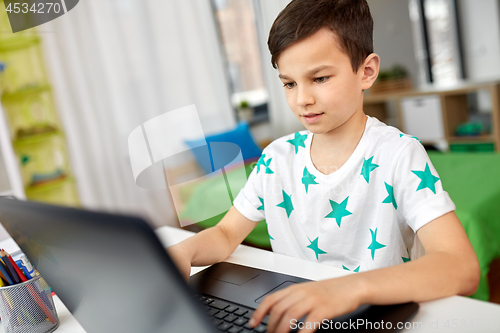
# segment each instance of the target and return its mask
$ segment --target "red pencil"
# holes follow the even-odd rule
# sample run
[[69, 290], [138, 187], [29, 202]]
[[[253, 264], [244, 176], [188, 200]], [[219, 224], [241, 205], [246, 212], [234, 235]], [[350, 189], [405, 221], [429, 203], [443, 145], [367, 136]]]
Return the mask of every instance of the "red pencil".
[[25, 276], [21, 271], [10, 255], [10, 254], [6, 252], [6, 251], [2, 249], [2, 250], [6, 255], [11, 264], [12, 264], [15, 271], [21, 280], [21, 282], [24, 282], [29, 280], [25, 277]]

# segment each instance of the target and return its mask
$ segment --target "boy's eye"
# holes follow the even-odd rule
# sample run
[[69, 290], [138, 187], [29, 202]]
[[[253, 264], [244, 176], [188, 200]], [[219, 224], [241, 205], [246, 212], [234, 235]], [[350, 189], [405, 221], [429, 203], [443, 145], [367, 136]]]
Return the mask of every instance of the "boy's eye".
[[287, 89], [292, 89], [296, 84], [295, 82], [291, 82], [287, 83], [284, 83], [284, 87], [289, 88]]
[[315, 81], [319, 83], [323, 83], [327, 81], [329, 77], [328, 76], [324, 76], [324, 77], [315, 78]]

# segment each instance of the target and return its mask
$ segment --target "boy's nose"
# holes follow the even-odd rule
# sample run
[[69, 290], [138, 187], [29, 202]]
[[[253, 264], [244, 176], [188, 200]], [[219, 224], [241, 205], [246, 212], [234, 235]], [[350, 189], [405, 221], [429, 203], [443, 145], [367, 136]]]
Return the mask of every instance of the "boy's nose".
[[309, 105], [314, 104], [314, 97], [310, 90], [306, 87], [302, 87], [298, 89], [297, 96], [297, 106], [301, 107], [305, 107]]

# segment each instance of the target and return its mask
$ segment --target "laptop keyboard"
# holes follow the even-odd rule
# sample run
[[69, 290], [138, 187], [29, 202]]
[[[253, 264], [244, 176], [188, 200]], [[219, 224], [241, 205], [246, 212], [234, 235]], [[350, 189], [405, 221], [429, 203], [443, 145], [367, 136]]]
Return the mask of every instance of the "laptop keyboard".
[[207, 316], [212, 317], [212, 321], [218, 330], [231, 333], [252, 333], [256, 332], [260, 333], [267, 332], [267, 324], [268, 316], [266, 316], [260, 324], [256, 328], [252, 328], [247, 324], [252, 315], [254, 310], [237, 304], [222, 300], [201, 296], [199, 298], [205, 308]]

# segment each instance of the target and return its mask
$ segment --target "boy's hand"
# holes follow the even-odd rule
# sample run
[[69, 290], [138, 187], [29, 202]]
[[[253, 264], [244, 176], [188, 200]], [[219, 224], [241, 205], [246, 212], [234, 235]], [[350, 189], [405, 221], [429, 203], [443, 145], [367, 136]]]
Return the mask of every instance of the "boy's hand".
[[181, 246], [177, 245], [174, 245], [167, 248], [169, 255], [174, 262], [184, 279], [189, 282], [189, 280], [191, 269], [191, 259], [185, 250]]
[[361, 288], [354, 275], [345, 277], [315, 282], [310, 282], [297, 284], [271, 294], [266, 297], [254, 313], [250, 321], [250, 326], [257, 326], [267, 313], [270, 314], [267, 327], [269, 333], [286, 333], [290, 331], [292, 325], [291, 320], [306, 317], [304, 324], [310, 323], [312, 329], [306, 329], [306, 325], [300, 332], [304, 333], [309, 332], [313, 332], [320, 327], [312, 328], [315, 322], [321, 323], [323, 319], [330, 319], [355, 310], [362, 304], [361, 297]]

